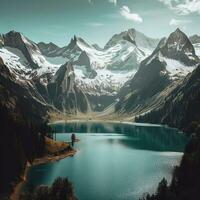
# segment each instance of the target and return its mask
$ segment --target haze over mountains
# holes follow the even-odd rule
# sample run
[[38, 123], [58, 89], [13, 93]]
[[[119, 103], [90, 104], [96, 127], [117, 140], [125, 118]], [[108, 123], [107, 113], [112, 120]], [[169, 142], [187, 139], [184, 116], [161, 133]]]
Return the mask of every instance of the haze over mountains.
[[178, 83], [182, 80], [199, 65], [200, 47], [200, 38], [197, 34], [188, 38], [179, 28], [168, 37], [160, 40], [151, 38], [141, 33], [134, 29], [131, 29], [114, 35], [107, 43], [103, 49], [95, 45], [88, 44], [84, 39], [74, 36], [69, 44], [61, 48], [52, 43], [47, 44], [42, 42], [37, 44], [27, 38], [23, 34], [13, 31], [0, 36], [0, 56], [5, 66], [10, 72], [14, 78], [16, 84], [24, 85], [29, 84], [40, 97], [34, 97], [34, 99], [61, 111], [73, 114], [81, 113], [96, 112], [101, 115], [115, 114], [127, 115], [133, 118], [139, 115], [143, 115], [148, 112], [159, 107]]

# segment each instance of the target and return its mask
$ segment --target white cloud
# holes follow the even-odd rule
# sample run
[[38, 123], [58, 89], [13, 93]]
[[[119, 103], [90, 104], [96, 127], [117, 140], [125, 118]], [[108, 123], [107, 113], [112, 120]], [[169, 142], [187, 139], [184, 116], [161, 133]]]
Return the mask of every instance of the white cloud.
[[196, 13], [200, 14], [200, 0], [158, 0], [163, 3], [167, 6], [172, 10], [174, 10], [177, 14], [182, 15], [187, 15], [191, 13]]
[[86, 23], [87, 26], [96, 27], [100, 27], [104, 25], [104, 24], [96, 22], [89, 22], [91, 23]]
[[108, 0], [109, 2], [115, 4], [113, 5], [117, 5], [117, 0]]
[[174, 19], [174, 18], [170, 20], [169, 25], [174, 26], [180, 26], [191, 23], [193, 21], [189, 20], [184, 20]]
[[138, 14], [136, 13], [132, 13], [129, 8], [128, 6], [123, 6], [122, 8], [121, 6], [120, 13], [121, 15], [127, 19], [138, 23], [142, 23], [143, 21], [142, 17]]
[[[108, 0], [108, 2], [113, 4], [116, 5], [117, 5], [118, 0]], [[94, 3], [94, 0], [88, 0], [89, 4]]]

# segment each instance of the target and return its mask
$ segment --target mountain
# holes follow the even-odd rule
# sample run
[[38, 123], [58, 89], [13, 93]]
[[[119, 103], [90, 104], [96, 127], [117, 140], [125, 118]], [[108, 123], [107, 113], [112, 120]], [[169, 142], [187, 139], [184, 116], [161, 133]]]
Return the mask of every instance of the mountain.
[[60, 56], [60, 53], [62, 48], [59, 47], [53, 43], [52, 42], [48, 43], [41, 42], [37, 44], [37, 45], [40, 50], [42, 54], [48, 57], [51, 57]]
[[42, 54], [38, 47], [35, 43], [31, 41], [22, 34], [18, 32], [12, 31], [2, 36], [3, 40], [3, 45], [0, 49], [0, 55], [4, 61], [5, 64], [10, 68], [12, 68], [13, 72], [14, 72], [19, 75], [22, 75], [27, 78], [31, 78], [32, 76], [36, 76], [41, 75], [45, 73], [52, 73], [57, 70], [58, 66], [59, 65], [50, 64], [45, 58]]
[[68, 45], [61, 48], [51, 42], [47, 44], [42, 42], [37, 44], [26, 38], [23, 34], [12, 31], [6, 34], [2, 35], [2, 46], [0, 49], [0, 55], [8, 68], [20, 80], [29, 80], [33, 82], [35, 89], [42, 97], [47, 104], [51, 104], [61, 111], [65, 110], [73, 113], [82, 112], [88, 112], [88, 110], [101, 111], [112, 104], [117, 102], [116, 109], [120, 112], [132, 111], [139, 105], [144, 105], [144, 102], [151, 99], [155, 95], [162, 91], [173, 82], [182, 78], [194, 69], [199, 61], [192, 44], [185, 34], [178, 29], [167, 38], [162, 39], [158, 44], [158, 40], [150, 38], [139, 32], [134, 29], [129, 30], [115, 35], [108, 41], [103, 50], [96, 45], [91, 45], [81, 38], [74, 36]]
[[167, 124], [172, 127], [176, 127], [183, 130], [187, 132], [188, 129], [191, 129], [192, 125], [196, 122], [198, 123], [200, 118], [200, 110], [199, 106], [200, 96], [200, 64], [192, 73], [187, 76], [182, 80], [179, 83], [167, 96], [164, 101], [162, 105], [152, 110], [152, 111], [141, 116], [138, 116], [136, 120], [142, 122], [147, 122], [156, 123]]
[[[199, 58], [196, 56], [194, 48], [187, 36], [182, 32], [178, 28], [175, 32], [171, 33], [167, 39], [163, 38], [160, 42], [157, 47], [151, 55], [143, 61], [141, 62], [140, 67], [133, 79], [128, 82], [121, 90], [119, 94], [119, 101], [116, 105], [117, 112], [136, 112], [141, 111], [146, 107], [147, 103], [152, 106], [151, 104], [156, 101], [157, 104], [162, 99], [158, 99], [159, 93], [165, 89], [171, 84], [175, 85], [177, 81], [185, 77], [189, 73], [193, 71], [199, 62]], [[148, 102], [150, 99], [152, 102]]]
[[[23, 54], [29, 63], [30, 64], [28, 67], [35, 69], [40, 67], [41, 63], [39, 63], [36, 56], [41, 53], [40, 52], [40, 51], [34, 43], [29, 40], [20, 33], [18, 32], [12, 31], [4, 35], [3, 36], [4, 46], [8, 47], [15, 48], [19, 49]], [[39, 58], [41, 61], [43, 60]]]
[[[62, 48], [52, 47], [52, 48], [57, 50], [56, 51], [53, 56], [51, 49], [49, 53], [45, 53], [46, 56], [50, 55], [56, 59], [59, 56], [65, 58], [73, 64], [76, 77], [77, 86], [87, 94], [91, 96], [96, 95], [100, 96], [105, 95], [113, 96], [117, 93], [124, 83], [130, 79], [136, 72], [138, 68], [139, 64], [146, 56], [150, 55], [153, 50], [156, 46], [159, 40], [149, 38], [143, 34], [132, 29], [126, 32], [127, 37], [119, 37], [120, 34], [114, 36], [110, 41], [116, 41], [114, 42], [109, 42], [106, 48], [102, 49], [96, 45], [92, 45], [88, 44], [85, 40], [79, 37], [74, 36], [68, 45]], [[138, 47], [132, 40], [128, 39], [128, 35], [131, 35], [132, 39], [134, 37], [134, 33], [137, 33], [136, 39]], [[39, 47], [42, 52], [46, 52], [45, 51], [40, 43]], [[50, 48], [49, 45], [46, 45], [47, 52]]]
[[83, 112], [83, 113], [88, 111], [88, 105], [87, 98], [84, 94], [80, 89], [76, 87], [75, 80], [75, 76], [74, 72], [73, 65], [69, 63], [65, 63], [67, 64], [62, 65], [52, 78], [47, 86], [50, 100], [50, 102], [52, 102], [55, 107], [64, 112], [75, 114], [77, 114], [78, 111]]
[[138, 116], [134, 119], [138, 122], [142, 122], [165, 124], [182, 130], [190, 136], [190, 140], [185, 149], [184, 154], [180, 163], [180, 166], [175, 167], [173, 174], [171, 183], [168, 185], [166, 181], [161, 181], [158, 186], [157, 192], [151, 196], [150, 194], [146, 196], [145, 200], [152, 199], [150, 200], [162, 199], [160, 200], [171, 199], [177, 200], [184, 199], [190, 199], [195, 200], [199, 195], [199, 187], [200, 183], [199, 178], [200, 173], [199, 169], [200, 163], [199, 159], [200, 145], [200, 111], [199, 107], [200, 95], [200, 65], [190, 74], [189, 74], [182, 80], [179, 83], [166, 97], [162, 104], [158, 107], [154, 109], [149, 112]]
[[[23, 84], [31, 84], [32, 86], [30, 91], [34, 91], [38, 94], [39, 98], [34, 97], [47, 105], [49, 104], [54, 106], [62, 111], [65, 110], [69, 112], [75, 113], [79, 111], [83, 112], [87, 112], [87, 101], [84, 95], [80, 89], [76, 88], [74, 81], [75, 81], [75, 76], [73, 71], [73, 67], [71, 67], [67, 64], [62, 65], [54, 64], [49, 63], [36, 44], [28, 39], [20, 33], [12, 31], [3, 36], [4, 45], [0, 49], [0, 56], [12, 75], [17, 80]], [[67, 87], [67, 84], [73, 85], [70, 88]], [[63, 104], [64, 100], [66, 102], [64, 106]]]
[[171, 33], [169, 37], [166, 40], [165, 38], [161, 40], [159, 44], [151, 56], [150, 56], [146, 59], [144, 64], [147, 65], [154, 59], [158, 59], [161, 64], [165, 64], [166, 66], [166, 71], [168, 72], [172, 79], [175, 79], [186, 75], [193, 70], [198, 63], [200, 59], [196, 56], [194, 47], [193, 46], [188, 37], [179, 29], [178, 28], [175, 32]]
[[119, 34], [115, 34], [107, 43], [104, 48], [105, 49], [107, 49], [118, 44], [119, 41], [126, 41], [130, 42], [140, 48], [140, 49], [145, 51], [146, 48], [147, 52], [150, 48], [151, 49], [153, 50], [157, 45], [159, 41], [158, 39], [155, 39], [148, 37], [142, 33], [134, 29], [130, 29], [127, 31], [122, 32]]
[[3, 37], [0, 33], [0, 46], [1, 48], [4, 44]]
[[98, 44], [92, 44], [92, 47], [96, 48], [95, 49], [100, 51], [103, 50]]
[[189, 37], [190, 40], [192, 44], [200, 43], [200, 36], [195, 34], [195, 35]]
[[200, 57], [200, 36], [198, 35], [194, 35], [190, 37], [190, 40], [193, 45], [195, 49], [196, 55]]
[[182, 63], [187, 66], [191, 66], [197, 64], [198, 61], [199, 63], [199, 60], [195, 53], [195, 50], [191, 42], [187, 36], [187, 35], [183, 33], [180, 29], [177, 29], [175, 32], [171, 33], [167, 40], [165, 44], [160, 50], [162, 54], [163, 55], [168, 58], [178, 60]]
[[0, 175], [1, 177], [0, 182], [1, 186], [0, 190], [0, 194], [9, 193], [15, 184], [20, 179], [20, 175], [23, 174], [24, 169], [27, 161], [31, 162], [35, 158], [42, 155], [44, 148], [43, 141], [43, 136], [45, 125], [44, 125], [47, 119], [47, 111], [53, 109], [53, 108], [47, 105], [39, 93], [35, 90], [33, 82], [29, 81], [19, 80], [9, 69], [4, 63], [2, 58], [0, 58], [0, 110], [1, 126], [0, 155], [0, 159], [1, 163], [0, 168]]

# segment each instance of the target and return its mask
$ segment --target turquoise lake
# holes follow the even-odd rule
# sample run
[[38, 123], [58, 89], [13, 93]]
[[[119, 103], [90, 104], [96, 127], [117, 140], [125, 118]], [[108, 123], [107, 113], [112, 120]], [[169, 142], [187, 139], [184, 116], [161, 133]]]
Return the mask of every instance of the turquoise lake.
[[68, 178], [73, 183], [76, 195], [79, 200], [137, 200], [147, 192], [154, 193], [160, 180], [164, 177], [170, 182], [174, 166], [178, 165], [181, 159], [185, 146], [189, 139], [177, 130], [162, 126], [143, 124], [106, 123], [98, 122], [74, 122], [72, 123], [58, 123], [52, 125], [53, 131], [57, 133], [56, 138], [60, 141], [70, 141], [71, 133], [75, 132], [80, 141], [74, 145], [77, 152], [75, 156], [64, 159], [57, 162], [40, 165], [32, 167], [28, 174], [28, 182], [36, 186], [41, 184], [50, 185], [59, 176]]

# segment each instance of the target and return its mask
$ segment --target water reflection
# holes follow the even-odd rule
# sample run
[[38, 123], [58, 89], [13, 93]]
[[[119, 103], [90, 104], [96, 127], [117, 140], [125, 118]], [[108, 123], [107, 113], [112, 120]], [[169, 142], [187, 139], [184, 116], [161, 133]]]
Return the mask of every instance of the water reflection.
[[52, 125], [55, 132], [57, 132], [57, 139], [61, 141], [69, 141], [72, 132], [76, 132], [77, 136], [80, 140], [75, 146], [77, 153], [74, 157], [67, 158], [56, 162], [43, 165], [35, 166], [29, 171], [28, 178], [28, 182], [36, 186], [42, 184], [46, 184], [50, 185], [58, 176], [64, 177], [68, 177], [74, 186], [76, 194], [79, 200], [138, 200], [144, 192], [155, 192], [158, 183], [164, 176], [169, 182], [171, 178], [173, 167], [179, 163], [181, 158], [184, 147], [187, 142], [187, 138], [176, 130], [159, 126], [141, 126], [128, 124], [80, 122], [78, 123], [56, 124]]
[[[171, 128], [167, 128], [163, 126], [143, 126], [135, 124], [113, 123], [109, 123], [87, 122], [74, 122], [72, 123], [63, 124], [61, 123], [52, 125], [54, 132], [59, 133], [73, 133], [71, 132], [80, 133], [114, 133], [123, 134], [129, 137], [129, 138], [120, 139], [119, 142], [124, 145], [131, 148], [148, 150], [159, 151], [166, 151], [183, 152], [186, 143], [189, 139], [175, 129]], [[112, 142], [116, 139], [114, 138], [108, 140], [108, 142]]]

